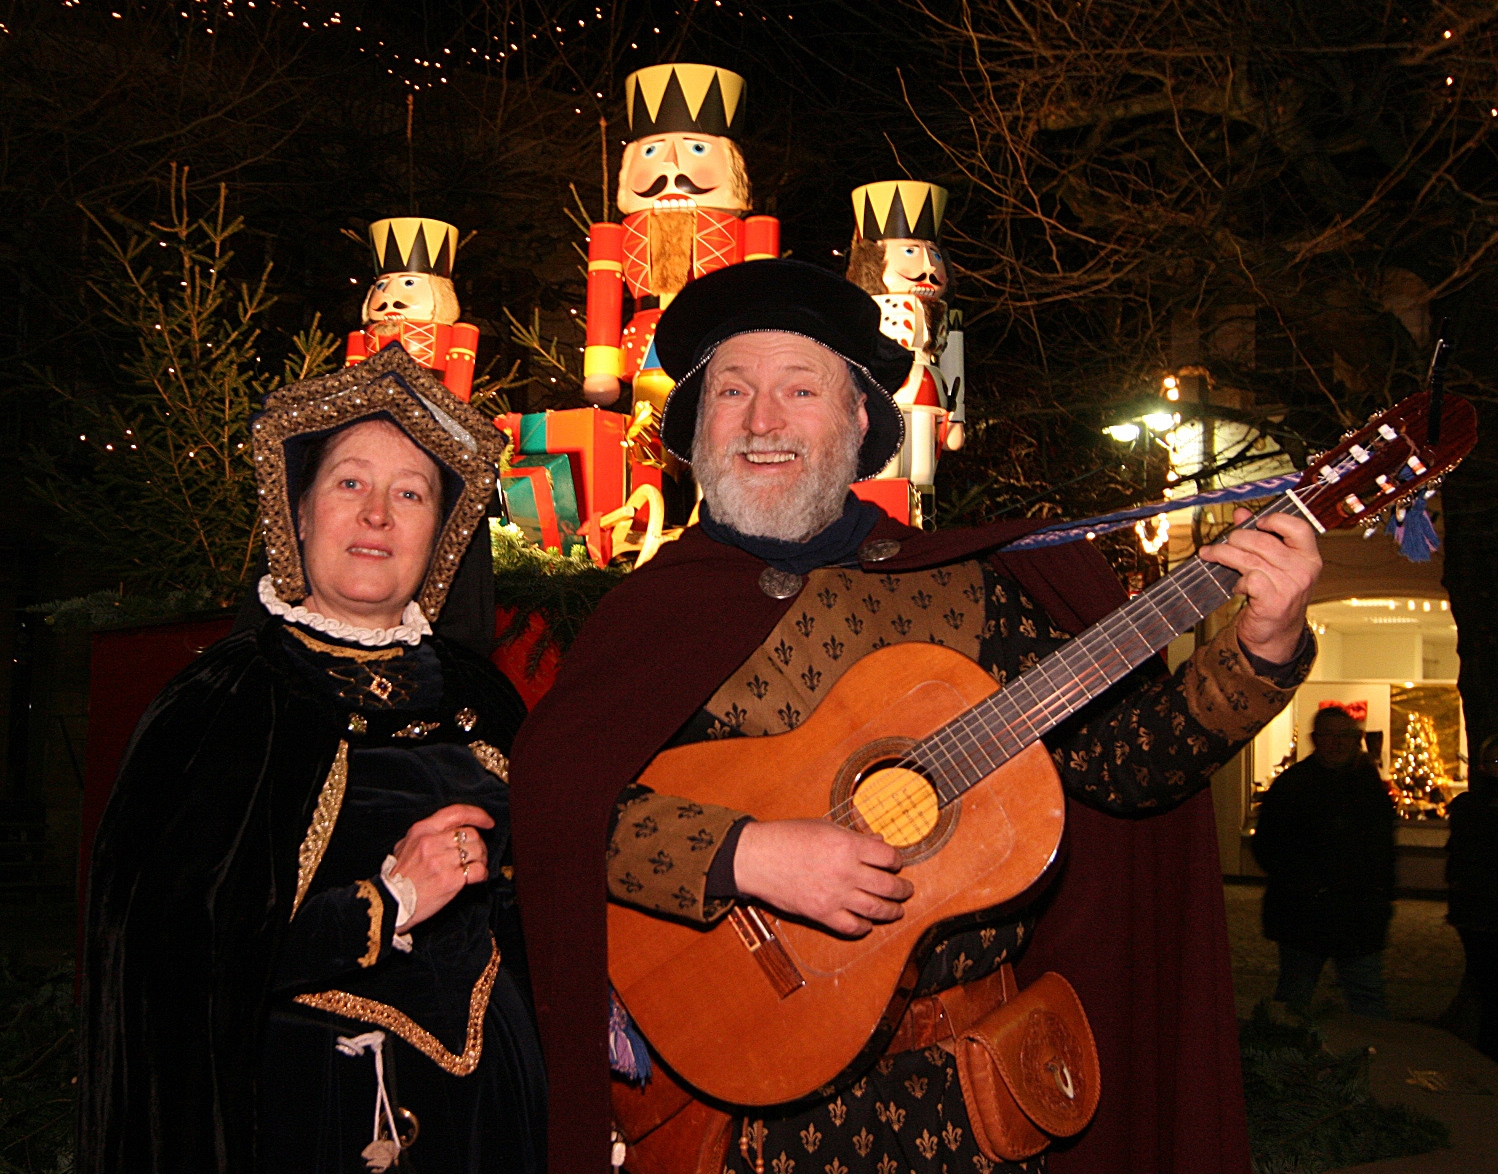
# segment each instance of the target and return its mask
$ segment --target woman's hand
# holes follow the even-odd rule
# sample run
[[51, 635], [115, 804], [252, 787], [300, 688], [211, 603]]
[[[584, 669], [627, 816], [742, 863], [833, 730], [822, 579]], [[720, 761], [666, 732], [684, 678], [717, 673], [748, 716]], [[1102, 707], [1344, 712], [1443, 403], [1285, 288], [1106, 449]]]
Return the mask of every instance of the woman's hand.
[[482, 883], [488, 879], [487, 848], [479, 830], [494, 827], [494, 820], [479, 807], [468, 804], [453, 804], [412, 825], [403, 839], [396, 844], [393, 851], [396, 861], [393, 871], [411, 882], [416, 888], [417, 908], [410, 920], [395, 928], [402, 933], [436, 914], [468, 884]]

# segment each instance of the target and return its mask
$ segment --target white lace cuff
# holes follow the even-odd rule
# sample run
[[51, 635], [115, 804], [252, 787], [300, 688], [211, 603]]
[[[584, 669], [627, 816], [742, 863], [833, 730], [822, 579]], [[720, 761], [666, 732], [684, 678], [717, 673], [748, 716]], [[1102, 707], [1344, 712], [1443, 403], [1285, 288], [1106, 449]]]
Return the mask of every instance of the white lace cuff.
[[[395, 872], [396, 858], [392, 855], [387, 855], [382, 865], [380, 879], [397, 903], [396, 931], [408, 923], [417, 911], [418, 900], [414, 883], [407, 878]], [[393, 948], [409, 954], [413, 946], [409, 933], [396, 932], [392, 939]]]

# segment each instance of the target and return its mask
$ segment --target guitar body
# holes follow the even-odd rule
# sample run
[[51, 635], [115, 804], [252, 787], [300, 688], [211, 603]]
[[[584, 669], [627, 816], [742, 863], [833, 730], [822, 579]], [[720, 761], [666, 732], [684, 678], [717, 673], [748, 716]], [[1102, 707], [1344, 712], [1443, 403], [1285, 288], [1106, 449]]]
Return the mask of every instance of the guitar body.
[[741, 905], [709, 929], [609, 904], [609, 971], [615, 989], [645, 1036], [677, 1076], [710, 1098], [748, 1107], [799, 1100], [875, 1059], [902, 1015], [925, 957], [946, 934], [1027, 892], [1054, 861], [1064, 826], [1064, 795], [1048, 753], [1038, 741], [944, 807], [924, 778], [898, 764], [903, 751], [997, 690], [992, 677], [969, 658], [940, 645], [910, 643], [879, 649], [850, 668], [801, 726], [783, 735], [698, 743], [661, 752], [639, 781], [659, 792], [747, 811], [762, 820], [831, 817], [858, 830], [878, 830], [905, 858], [902, 874], [915, 885], [902, 918], [851, 941], [766, 909]]

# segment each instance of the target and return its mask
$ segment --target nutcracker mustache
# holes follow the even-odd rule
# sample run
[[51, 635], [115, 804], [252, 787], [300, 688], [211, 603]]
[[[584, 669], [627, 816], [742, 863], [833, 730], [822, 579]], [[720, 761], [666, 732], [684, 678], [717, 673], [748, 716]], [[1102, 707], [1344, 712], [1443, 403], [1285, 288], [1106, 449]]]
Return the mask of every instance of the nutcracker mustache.
[[[684, 174], [677, 174], [674, 180], [674, 185], [677, 190], [686, 194], [695, 195], [704, 193], [713, 189], [700, 187]], [[668, 182], [668, 177], [664, 174], [657, 177], [646, 189], [635, 191], [636, 196], [642, 199], [651, 199], [664, 191]]]

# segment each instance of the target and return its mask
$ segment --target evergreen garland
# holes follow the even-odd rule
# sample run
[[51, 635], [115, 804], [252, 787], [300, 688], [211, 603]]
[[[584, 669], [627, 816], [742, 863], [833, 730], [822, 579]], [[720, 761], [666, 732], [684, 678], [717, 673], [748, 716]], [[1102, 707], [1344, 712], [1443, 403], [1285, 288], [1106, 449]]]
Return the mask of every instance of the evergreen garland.
[[525, 635], [535, 614], [545, 622], [528, 655], [527, 674], [534, 674], [549, 650], [564, 654], [603, 596], [624, 578], [630, 567], [616, 563], [599, 568], [580, 544], [569, 556], [528, 543], [518, 526], [511, 524], [491, 528], [496, 606], [514, 613], [498, 640], [501, 645], [512, 643]]
[[1265, 1003], [1258, 1004], [1249, 1020], [1240, 1024], [1240, 1042], [1254, 1174], [1315, 1174], [1387, 1158], [1420, 1154], [1450, 1145], [1449, 1133], [1444, 1123], [1403, 1105], [1381, 1105], [1372, 1098], [1368, 1069], [1370, 1053], [1356, 1048], [1339, 1056], [1328, 1052], [1317, 1029], [1274, 1022]]

